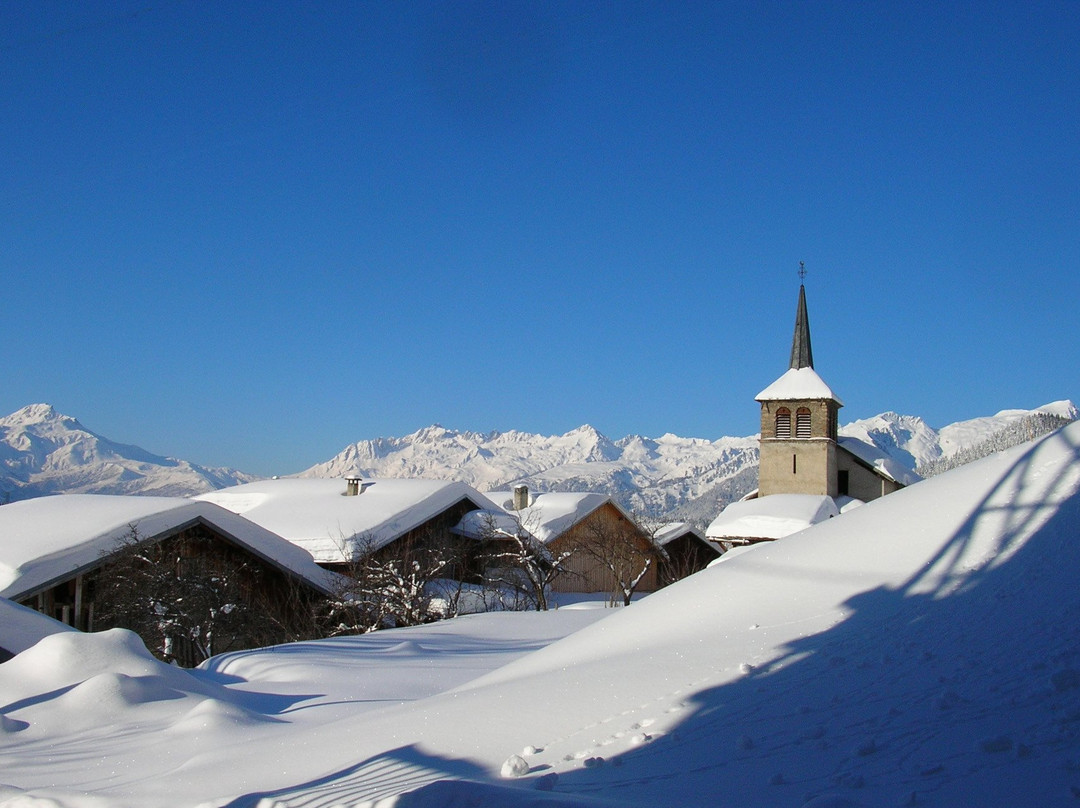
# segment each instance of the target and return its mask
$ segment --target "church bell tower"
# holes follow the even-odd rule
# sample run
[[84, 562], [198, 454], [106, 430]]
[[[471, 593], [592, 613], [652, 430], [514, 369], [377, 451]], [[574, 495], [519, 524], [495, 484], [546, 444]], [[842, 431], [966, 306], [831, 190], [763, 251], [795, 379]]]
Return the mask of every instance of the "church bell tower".
[[805, 269], [800, 262], [800, 287], [789, 370], [755, 397], [761, 406], [759, 496], [783, 493], [812, 494], [837, 497], [840, 487], [837, 466], [837, 437], [838, 409], [844, 405], [814, 370], [804, 282]]

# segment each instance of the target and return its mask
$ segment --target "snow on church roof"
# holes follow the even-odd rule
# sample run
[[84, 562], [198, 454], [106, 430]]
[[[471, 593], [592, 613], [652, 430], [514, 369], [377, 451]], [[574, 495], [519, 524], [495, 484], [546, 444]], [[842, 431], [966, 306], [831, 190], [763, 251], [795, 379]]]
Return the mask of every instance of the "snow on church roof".
[[840, 447], [846, 450], [864, 463], [870, 466], [879, 474], [904, 486], [911, 485], [919, 481], [923, 478], [876, 447], [856, 437], [840, 436], [837, 442]]
[[487, 499], [465, 483], [420, 479], [364, 479], [363, 493], [345, 497], [346, 484], [342, 479], [290, 478], [249, 483], [200, 495], [197, 499], [215, 503], [258, 524], [306, 550], [320, 563], [342, 563], [350, 560], [354, 549], [374, 550], [386, 545], [465, 499], [480, 507], [495, 507]]
[[834, 499], [827, 496], [804, 494], [773, 494], [773, 495], [735, 502], [728, 505], [707, 528], [706, 534], [709, 539], [780, 539], [840, 514]]
[[831, 399], [843, 407], [843, 403], [821, 378], [812, 367], [803, 367], [790, 369], [755, 397], [757, 401], [780, 400]]
[[261, 527], [211, 503], [168, 497], [72, 494], [42, 497], [11, 503], [0, 508], [0, 596], [16, 599], [60, 582], [97, 566], [103, 555], [111, 550], [135, 528], [141, 537], [148, 538], [169, 532], [203, 519], [257, 556], [279, 568], [287, 570], [323, 592], [332, 589], [327, 572], [316, 566], [309, 555]]

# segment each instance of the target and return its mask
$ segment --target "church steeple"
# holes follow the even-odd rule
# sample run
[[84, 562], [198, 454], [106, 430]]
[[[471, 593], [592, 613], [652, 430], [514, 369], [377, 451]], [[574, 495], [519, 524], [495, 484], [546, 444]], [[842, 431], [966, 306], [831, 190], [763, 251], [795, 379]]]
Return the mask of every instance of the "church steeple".
[[[801, 283], [800, 287], [794, 333], [790, 361], [790, 369], [813, 368], [813, 360], [808, 317], [805, 294], [805, 286]], [[805, 278], [806, 271], [803, 262], [800, 262], [799, 276], [801, 281]]]
[[[842, 403], [814, 369], [804, 284], [800, 283], [799, 296], [789, 369], [755, 398], [761, 405], [759, 496], [781, 493], [836, 496], [839, 490], [837, 455], [838, 436], [837, 415]], [[799, 274], [801, 282], [805, 279], [805, 266], [800, 261]]]

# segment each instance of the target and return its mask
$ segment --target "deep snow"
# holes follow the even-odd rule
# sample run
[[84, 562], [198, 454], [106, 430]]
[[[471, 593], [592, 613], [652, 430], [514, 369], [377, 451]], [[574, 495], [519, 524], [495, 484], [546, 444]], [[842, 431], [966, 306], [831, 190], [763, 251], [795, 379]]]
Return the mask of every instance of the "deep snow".
[[551, 804], [782, 806], [1074, 806], [1080, 793], [1080, 588], [1080, 423], [1037, 442], [935, 477], [777, 542], [748, 549], [625, 609], [479, 616], [359, 638], [232, 655], [191, 674], [156, 663], [125, 633], [52, 636], [0, 667], [0, 799], [5, 805], [132, 806], [538, 805]]

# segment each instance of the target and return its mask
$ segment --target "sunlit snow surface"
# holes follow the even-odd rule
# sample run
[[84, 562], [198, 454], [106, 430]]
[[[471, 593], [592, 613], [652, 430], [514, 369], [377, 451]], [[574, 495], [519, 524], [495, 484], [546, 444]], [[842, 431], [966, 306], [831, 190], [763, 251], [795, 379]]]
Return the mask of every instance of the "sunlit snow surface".
[[1080, 795], [1080, 591], [1080, 427], [1078, 423], [1039, 442], [935, 477], [777, 542], [752, 548], [625, 609], [475, 616], [425, 627], [217, 658], [194, 675], [157, 664], [125, 633], [51, 636], [0, 667], [0, 798], [11, 805], [128, 806], [397, 806], [594, 804], [657, 806], [1068, 806]]

